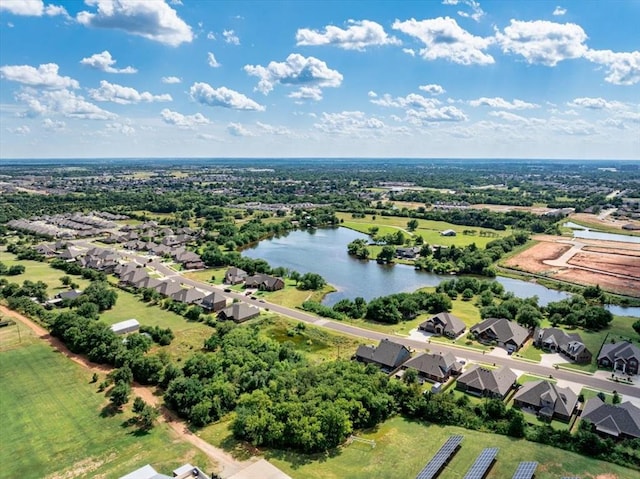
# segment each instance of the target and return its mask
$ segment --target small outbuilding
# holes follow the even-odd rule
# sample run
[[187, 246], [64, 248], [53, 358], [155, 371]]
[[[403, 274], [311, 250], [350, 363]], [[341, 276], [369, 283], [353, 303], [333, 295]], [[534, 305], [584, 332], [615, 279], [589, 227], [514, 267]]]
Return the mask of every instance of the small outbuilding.
[[456, 232], [455, 231], [451, 229], [446, 229], [448, 230], [445, 230], [440, 233], [442, 237], [443, 236], [456, 236]]
[[129, 333], [137, 331], [140, 329], [140, 323], [135, 319], [127, 319], [129, 320], [122, 321], [111, 325], [111, 330], [115, 333], [120, 335]]

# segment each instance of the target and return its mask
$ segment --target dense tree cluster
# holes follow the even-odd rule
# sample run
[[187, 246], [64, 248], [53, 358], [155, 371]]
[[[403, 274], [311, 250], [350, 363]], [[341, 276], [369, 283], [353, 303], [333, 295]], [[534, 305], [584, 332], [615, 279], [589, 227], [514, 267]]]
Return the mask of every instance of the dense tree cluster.
[[451, 310], [452, 304], [450, 298], [444, 294], [436, 292], [430, 293], [419, 291], [414, 293], [400, 293], [382, 297], [374, 298], [367, 304], [365, 316], [367, 320], [384, 323], [394, 324], [415, 318], [419, 314], [424, 312], [433, 313], [438, 313]]

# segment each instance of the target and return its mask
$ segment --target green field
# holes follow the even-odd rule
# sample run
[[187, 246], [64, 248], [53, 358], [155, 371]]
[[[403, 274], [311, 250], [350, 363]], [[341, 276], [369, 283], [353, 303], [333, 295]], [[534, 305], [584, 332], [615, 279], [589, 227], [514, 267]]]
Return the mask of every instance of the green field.
[[97, 393], [96, 384], [90, 384], [91, 374], [39, 341], [0, 352], [0, 421], [2, 428], [0, 439], [0, 462], [2, 469], [0, 476], [8, 478], [34, 479], [43, 477], [70, 478], [118, 477], [149, 463], [158, 470], [169, 474], [175, 468], [188, 461], [204, 467], [211, 467], [204, 455], [189, 445], [173, 439], [165, 424], [157, 425], [149, 434], [139, 434], [125, 423], [131, 416], [129, 412], [113, 415], [101, 413], [107, 402], [104, 394]]
[[[430, 425], [397, 417], [384, 422], [374, 431], [359, 433], [358, 437], [376, 440], [375, 447], [359, 441], [324, 454], [306, 455], [281, 451], [266, 451], [265, 455], [268, 460], [295, 479], [377, 479], [414, 478], [451, 434], [460, 434], [464, 436], [461, 448], [444, 470], [439, 479], [461, 479], [484, 447], [500, 447], [497, 460], [486, 479], [498, 479], [511, 478], [520, 461], [539, 461], [535, 479], [555, 479], [568, 475], [576, 475], [586, 478], [594, 478], [600, 474], [613, 474], [606, 479], [640, 479], [640, 472], [635, 471], [551, 447], [498, 435], [467, 430], [462, 428]], [[231, 434], [230, 427], [231, 421], [229, 416], [226, 421], [208, 427], [201, 432], [201, 436], [215, 445], [225, 445], [240, 457], [246, 456], [246, 450]]]

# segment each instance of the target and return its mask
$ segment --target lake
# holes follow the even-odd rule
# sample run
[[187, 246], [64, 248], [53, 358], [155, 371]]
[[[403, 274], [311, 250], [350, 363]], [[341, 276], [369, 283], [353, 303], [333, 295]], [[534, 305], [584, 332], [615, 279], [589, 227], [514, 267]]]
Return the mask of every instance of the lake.
[[[319, 229], [310, 231], [302, 230], [293, 231], [287, 235], [264, 240], [254, 246], [244, 250], [243, 254], [249, 257], [265, 259], [273, 267], [281, 266], [301, 273], [314, 272], [324, 277], [327, 282], [336, 287], [337, 291], [326, 296], [323, 304], [331, 306], [343, 298], [353, 299], [359, 296], [368, 301], [374, 298], [400, 292], [412, 292], [420, 288], [437, 286], [442, 280], [453, 279], [448, 275], [444, 276], [415, 270], [412, 266], [399, 264], [393, 265], [381, 265], [374, 261], [359, 260], [348, 255], [347, 244], [355, 239], [368, 239], [367, 235], [341, 227]], [[506, 290], [520, 297], [538, 296], [540, 306], [570, 297], [568, 293], [550, 289], [538, 284], [509, 278], [497, 277], [495, 280], [502, 284]], [[640, 308], [626, 308], [609, 305], [608, 309], [614, 314], [640, 317]]]

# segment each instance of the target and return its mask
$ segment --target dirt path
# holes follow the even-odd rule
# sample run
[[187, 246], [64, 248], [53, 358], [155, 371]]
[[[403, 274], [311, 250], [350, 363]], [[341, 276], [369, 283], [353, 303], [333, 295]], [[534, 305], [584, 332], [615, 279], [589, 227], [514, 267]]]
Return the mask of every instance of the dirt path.
[[[154, 394], [152, 388], [133, 383], [132, 392], [150, 404], [159, 407], [162, 415], [159, 419], [160, 422], [165, 422], [178, 437], [196, 447], [206, 454], [208, 458], [218, 465], [223, 477], [228, 477], [245, 468], [257, 460], [254, 456], [246, 461], [239, 461], [223, 450], [213, 446], [191, 432], [185, 422], [180, 419], [172, 412], [162, 405], [162, 399]], [[28, 318], [0, 304], [0, 313], [19, 321], [30, 329], [41, 339], [45, 340], [58, 351], [76, 363], [89, 370], [94, 372], [109, 373], [113, 368], [92, 362], [80, 355], [73, 353], [57, 338], [50, 335], [48, 331]]]

